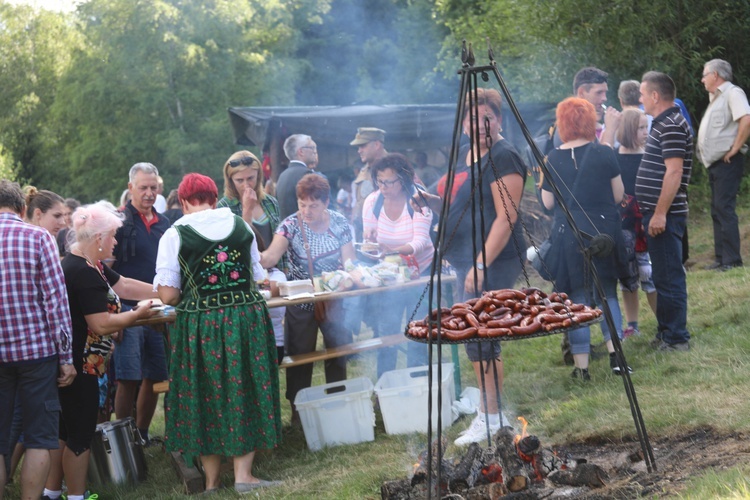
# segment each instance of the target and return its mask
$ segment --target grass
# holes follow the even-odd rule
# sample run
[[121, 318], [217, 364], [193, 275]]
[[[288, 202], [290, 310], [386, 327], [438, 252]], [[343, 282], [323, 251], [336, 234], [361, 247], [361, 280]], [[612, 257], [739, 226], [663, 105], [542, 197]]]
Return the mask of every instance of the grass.
[[[748, 303], [750, 292], [750, 266], [720, 273], [700, 269], [711, 261], [710, 216], [695, 208], [690, 219], [691, 260], [694, 264], [688, 274], [689, 308], [688, 326], [692, 336], [690, 353], [658, 353], [648, 346], [657, 326], [643, 298], [641, 309], [641, 336], [629, 339], [623, 346], [628, 363], [635, 369], [632, 379], [650, 438], [676, 436], [695, 429], [711, 427], [720, 432], [750, 432], [750, 400], [747, 396], [750, 377], [750, 336], [747, 331]], [[549, 445], [580, 441], [636, 441], [635, 428], [621, 378], [611, 374], [606, 357], [591, 363], [592, 382], [584, 386], [569, 378], [570, 368], [562, 364], [558, 336], [503, 343], [505, 370], [504, 410], [513, 416], [522, 415], [529, 421], [529, 429]], [[283, 403], [284, 439], [278, 450], [258, 452], [254, 471], [259, 477], [285, 480], [285, 486], [262, 492], [259, 497], [271, 499], [300, 498], [332, 499], [347, 498], [378, 498], [382, 481], [407, 477], [417, 454], [426, 446], [426, 435], [388, 436], [378, 413], [374, 442], [328, 448], [315, 453], [308, 451], [302, 431], [289, 427], [289, 406]], [[148, 448], [149, 479], [135, 489], [102, 487], [97, 490], [102, 499], [161, 499], [184, 498], [183, 488], [162, 450]], [[708, 471], [692, 479], [679, 498], [750, 498], [750, 464], [739, 462], [735, 468]], [[350, 362], [350, 376], [375, 377], [374, 353]], [[461, 376], [464, 387], [477, 384], [465, 356], [461, 350]], [[450, 442], [469, 421], [465, 419], [445, 432]], [[164, 426], [161, 412], [154, 421], [153, 433], [160, 434]], [[315, 366], [314, 384], [323, 384], [322, 366]], [[750, 209], [742, 207], [739, 220], [748, 221]], [[237, 498], [229, 489], [213, 498]], [[598, 328], [593, 328], [592, 343], [600, 339]], [[748, 241], [743, 241], [745, 252], [750, 249]], [[457, 451], [450, 445], [447, 456]], [[225, 484], [232, 484], [231, 476], [226, 477]]]

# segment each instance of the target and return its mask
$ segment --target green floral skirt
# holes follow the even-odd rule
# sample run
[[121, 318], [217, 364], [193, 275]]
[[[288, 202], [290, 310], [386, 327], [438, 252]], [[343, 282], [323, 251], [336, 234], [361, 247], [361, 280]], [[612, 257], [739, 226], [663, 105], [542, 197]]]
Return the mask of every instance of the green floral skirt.
[[281, 436], [278, 369], [274, 336], [267, 308], [264, 303], [252, 304], [193, 312], [178, 312], [175, 324], [171, 330], [170, 389], [166, 401], [166, 446], [169, 451], [177, 451], [187, 455], [208, 455], [241, 456], [258, 449], [268, 449], [279, 445]]

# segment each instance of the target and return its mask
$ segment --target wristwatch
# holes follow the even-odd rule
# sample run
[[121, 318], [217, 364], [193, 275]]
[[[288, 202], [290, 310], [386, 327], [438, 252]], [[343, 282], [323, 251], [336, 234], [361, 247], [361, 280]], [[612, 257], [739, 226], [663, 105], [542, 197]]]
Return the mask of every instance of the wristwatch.
[[483, 271], [485, 268], [484, 264], [480, 262], [476, 263], [475, 264], [475, 268], [478, 270]]

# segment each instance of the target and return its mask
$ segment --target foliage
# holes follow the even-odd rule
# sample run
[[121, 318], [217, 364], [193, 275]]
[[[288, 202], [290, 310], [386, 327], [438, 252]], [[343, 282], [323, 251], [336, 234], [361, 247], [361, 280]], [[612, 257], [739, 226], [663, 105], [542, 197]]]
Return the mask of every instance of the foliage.
[[36, 174], [38, 166], [45, 164], [53, 168], [59, 168], [60, 155], [54, 140], [50, 135], [49, 110], [55, 99], [59, 80], [67, 69], [70, 61], [70, 52], [80, 41], [79, 35], [69, 24], [64, 15], [43, 11], [38, 12], [27, 6], [14, 6], [0, 1], [0, 105], [0, 143], [4, 148], [5, 168], [10, 168], [11, 162], [17, 162], [16, 174], [36, 183], [41, 180]]
[[556, 102], [570, 94], [573, 75], [583, 66], [597, 66], [610, 73], [610, 101], [617, 102], [613, 90], [623, 79], [639, 79], [644, 72], [654, 69], [670, 74], [677, 84], [678, 94], [688, 105], [694, 115], [700, 115], [707, 102], [707, 95], [700, 82], [703, 63], [715, 57], [727, 59], [735, 69], [737, 85], [747, 87], [750, 82], [750, 70], [741, 65], [750, 54], [746, 45], [734, 42], [746, 38], [750, 29], [744, 21], [750, 13], [750, 2], [743, 0], [727, 0], [716, 2], [705, 2], [698, 0], [661, 1], [631, 0], [613, 0], [605, 4], [592, 0], [562, 0], [555, 2], [540, 0], [494, 0], [479, 3], [466, 0], [436, 0], [436, 9], [452, 33], [444, 42], [444, 69], [451, 69], [454, 59], [451, 49], [463, 38], [474, 41], [478, 64], [486, 60], [485, 52], [476, 50], [488, 36], [494, 47], [498, 63], [517, 92], [519, 100], [544, 100]]
[[[70, 176], [67, 187], [86, 200], [105, 192], [112, 198], [126, 183], [125, 171], [136, 161], [150, 161], [159, 167], [167, 185], [175, 185], [184, 173], [198, 171], [220, 178], [220, 166], [233, 149], [225, 110], [229, 105], [241, 104], [280, 104], [293, 88], [292, 82], [281, 75], [295, 64], [287, 56], [293, 47], [292, 13], [285, 3], [262, 1], [178, 1], [132, 2], [125, 0], [90, 0], [78, 9], [79, 28], [85, 37], [86, 47], [74, 53], [72, 66], [60, 85], [60, 96], [53, 109], [55, 120], [63, 137]], [[294, 3], [319, 5], [322, 1]], [[120, 178], [120, 184], [111, 181]]]
[[13, 181], [17, 180], [16, 176], [15, 167], [12, 156], [7, 153], [0, 145], [0, 179], [4, 179]]

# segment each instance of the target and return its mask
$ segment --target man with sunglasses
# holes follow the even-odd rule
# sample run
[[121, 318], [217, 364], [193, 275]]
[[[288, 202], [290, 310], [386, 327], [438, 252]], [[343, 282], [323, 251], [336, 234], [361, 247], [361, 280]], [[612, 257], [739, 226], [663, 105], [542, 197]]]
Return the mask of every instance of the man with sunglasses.
[[289, 160], [288, 166], [280, 175], [276, 187], [276, 195], [280, 208], [280, 215], [282, 220], [298, 211], [296, 188], [297, 184], [302, 177], [310, 173], [316, 173], [315, 168], [318, 163], [317, 145], [309, 135], [295, 134], [288, 137], [285, 141], [283, 147], [286, 156]]

